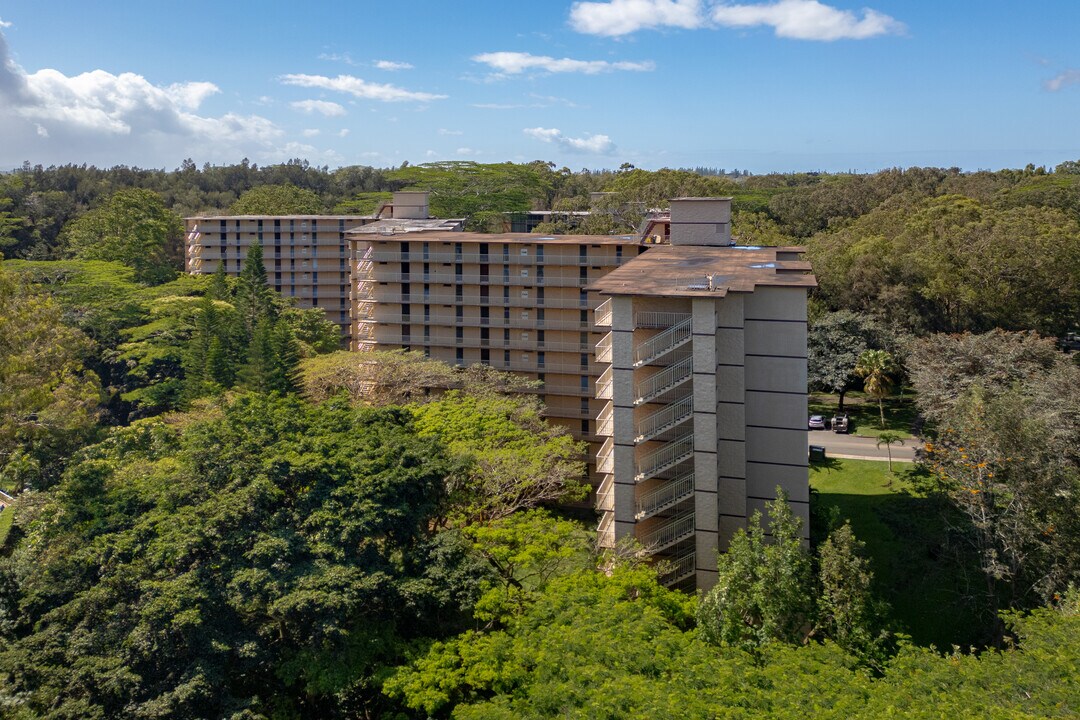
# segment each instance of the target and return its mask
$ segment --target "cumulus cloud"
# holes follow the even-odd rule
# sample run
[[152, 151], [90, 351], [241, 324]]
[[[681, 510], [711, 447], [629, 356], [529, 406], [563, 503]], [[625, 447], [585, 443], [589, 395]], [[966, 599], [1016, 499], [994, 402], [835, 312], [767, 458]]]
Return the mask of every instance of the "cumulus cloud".
[[1056, 76], [1044, 82], [1044, 87], [1047, 91], [1056, 92], [1070, 85], [1076, 84], [1080, 84], [1080, 69], [1069, 69], [1062, 72]]
[[302, 135], [305, 137], [315, 137], [321, 134], [320, 129], [312, 128], [302, 130]]
[[503, 75], [514, 75], [533, 70], [554, 73], [581, 73], [590, 75], [618, 71], [651, 71], [656, 67], [652, 61], [636, 62], [623, 61], [613, 62], [598, 60], [580, 60], [568, 58], [557, 59], [549, 56], [539, 56], [521, 52], [491, 52], [473, 56], [473, 61], [485, 64]]
[[375, 60], [375, 67], [378, 69], [388, 71], [396, 71], [413, 69], [413, 65], [407, 62], [400, 62], [385, 60]]
[[817, 0], [780, 0], [764, 3], [738, 3], [722, 2], [706, 4], [698, 0], [611, 0], [607, 2], [577, 2], [571, 8], [570, 25], [581, 33], [616, 37], [632, 33], [642, 29], [722, 27], [744, 28], [761, 26], [772, 27], [777, 37], [802, 40], [831, 41], [843, 39], [862, 39], [905, 32], [905, 25], [890, 16], [872, 9], [863, 9], [861, 15], [825, 4]]
[[666, 27], [694, 29], [702, 26], [705, 21], [701, 0], [612, 0], [608, 2], [576, 2], [570, 10], [570, 25], [581, 33], [609, 36], [619, 36], [632, 33], [642, 29], [652, 29]]
[[463, 134], [463, 131], [457, 130], [452, 130], [444, 128], [438, 128], [438, 134], [444, 136], [459, 136]]
[[13, 23], [9, 21], [4, 21], [1, 17], [0, 19], [0, 29], [8, 28], [12, 27]]
[[337, 132], [338, 137], [339, 137], [343, 138], [349, 135], [351, 129], [345, 128], [342, 129]]
[[325, 76], [301, 74], [286, 74], [278, 79], [286, 85], [317, 88], [350, 94], [357, 98], [389, 102], [404, 102], [408, 101], [423, 102], [434, 100], [445, 99], [446, 95], [409, 91], [390, 84], [372, 83], [351, 75], [339, 75], [333, 78]]
[[523, 129], [523, 132], [527, 135], [543, 142], [556, 145], [567, 151], [579, 153], [600, 154], [607, 154], [615, 151], [615, 145], [608, 135], [594, 134], [579, 138], [566, 137], [559, 129], [551, 128], [536, 127]]
[[830, 41], [842, 39], [864, 39], [883, 35], [903, 33], [906, 29], [905, 25], [889, 16], [871, 9], [863, 9], [861, 18], [851, 11], [841, 10], [814, 0], [780, 0], [776, 3], [735, 5], [722, 4], [712, 8], [711, 17], [719, 25], [735, 27], [771, 26], [778, 37], [805, 40]]
[[319, 113], [328, 117], [336, 117], [346, 115], [346, 109], [338, 103], [320, 100], [308, 99], [309, 100], [298, 101], [290, 103], [292, 107], [308, 114]]
[[185, 155], [217, 160], [241, 154], [262, 158], [272, 156], [283, 133], [272, 121], [259, 116], [230, 113], [217, 117], [196, 114], [205, 99], [221, 91], [214, 83], [199, 81], [160, 86], [131, 71], [115, 74], [98, 69], [69, 77], [55, 69], [42, 69], [29, 74], [12, 60], [5, 37], [0, 33], [0, 137], [6, 138], [0, 153], [0, 166], [16, 164], [26, 159], [41, 162], [83, 162], [153, 164]]

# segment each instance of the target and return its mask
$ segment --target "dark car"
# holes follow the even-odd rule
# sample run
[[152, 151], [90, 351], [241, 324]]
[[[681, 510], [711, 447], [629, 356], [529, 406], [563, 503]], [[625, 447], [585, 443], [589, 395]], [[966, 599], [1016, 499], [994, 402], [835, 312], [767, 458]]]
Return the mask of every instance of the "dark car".
[[832, 418], [832, 428], [835, 433], [849, 433], [849, 418], [847, 413], [839, 413]]

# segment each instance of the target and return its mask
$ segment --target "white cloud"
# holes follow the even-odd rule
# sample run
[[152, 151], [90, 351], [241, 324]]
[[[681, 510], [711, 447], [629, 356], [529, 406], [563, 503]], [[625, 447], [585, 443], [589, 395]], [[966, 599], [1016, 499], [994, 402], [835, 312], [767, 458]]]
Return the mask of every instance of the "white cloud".
[[869, 8], [862, 9], [861, 16], [852, 11], [839, 9], [816, 0], [776, 0], [772, 2], [745, 3], [715, 2], [706, 7], [702, 0], [610, 0], [610, 2], [577, 2], [571, 7], [570, 24], [576, 30], [583, 33], [607, 36], [621, 36], [645, 29], [675, 28], [690, 29], [719, 26], [741, 28], [764, 26], [772, 27], [777, 37], [806, 40], [831, 41], [843, 39], [863, 39], [884, 35], [905, 33], [905, 25], [888, 15]]
[[0, 29], [9, 28], [13, 26], [13, 23], [9, 21], [4, 21], [1, 17], [0, 19]]
[[883, 35], [903, 33], [906, 29], [904, 24], [887, 15], [871, 9], [863, 9], [861, 19], [852, 11], [841, 10], [814, 0], [780, 0], [774, 3], [737, 5], [720, 4], [712, 9], [711, 18], [720, 25], [732, 27], [751, 27], [761, 25], [771, 26], [778, 37], [805, 40], [830, 41], [842, 39], [863, 39]]
[[341, 62], [351, 66], [355, 66], [359, 64], [351, 57], [349, 53], [344, 53], [340, 54], [334, 53], [321, 53], [318, 57], [318, 59], [332, 62]]
[[35, 162], [84, 162], [152, 165], [173, 162], [185, 155], [207, 160], [234, 160], [245, 155], [261, 159], [276, 156], [283, 133], [273, 122], [261, 116], [227, 113], [218, 117], [201, 115], [197, 112], [207, 98], [220, 92], [217, 86], [204, 80], [157, 86], [139, 74], [128, 72], [117, 74], [97, 69], [70, 77], [54, 69], [42, 69], [29, 73], [13, 61], [4, 35], [0, 32], [0, 136], [6, 139], [0, 146], [0, 166], [10, 166], [29, 159]]
[[557, 145], [567, 151], [582, 153], [599, 154], [607, 154], [615, 151], [615, 145], [608, 135], [595, 134], [580, 138], [566, 137], [559, 129], [551, 128], [536, 127], [523, 129], [523, 133], [543, 142]]
[[308, 129], [304, 129], [301, 134], [305, 137], [315, 137], [320, 135], [321, 131], [319, 129], [312, 128]]
[[463, 131], [453, 130], [448, 129], [444, 128], [438, 128], [438, 134], [444, 136], [459, 136], [463, 134]]
[[407, 62], [398, 62], [386, 60], [375, 60], [375, 67], [378, 69], [388, 71], [396, 71], [413, 69], [413, 65]]
[[468, 147], [458, 147], [455, 152], [459, 156], [469, 156], [479, 154], [478, 151]]
[[638, 62], [593, 60], [589, 61], [566, 58], [557, 59], [549, 56], [539, 56], [521, 52], [490, 52], [471, 57], [473, 61], [485, 64], [504, 75], [515, 75], [530, 70], [535, 70], [553, 73], [575, 73], [594, 74], [612, 72], [617, 70], [630, 71], [652, 71], [656, 65], [650, 61]]
[[336, 117], [346, 115], [346, 109], [338, 103], [320, 100], [308, 99], [309, 100], [298, 101], [290, 103], [291, 107], [310, 115], [317, 112], [328, 117]]
[[619, 36], [645, 29], [669, 27], [692, 29], [701, 27], [705, 21], [700, 0], [612, 0], [608, 2], [575, 2], [570, 11], [570, 25], [580, 33], [608, 36]]
[[344, 138], [345, 137], [349, 135], [350, 131], [348, 128], [343, 128], [337, 133], [338, 137]]
[[491, 103], [490, 103], [475, 103], [471, 106], [480, 109], [505, 110], [518, 109], [532, 107], [532, 105], [524, 104]]
[[339, 75], [334, 78], [316, 75], [298, 74], [287, 74], [278, 79], [286, 85], [318, 88], [350, 94], [358, 98], [385, 102], [426, 101], [445, 99], [446, 95], [410, 91], [388, 84], [372, 83], [351, 75]]
[[1045, 81], [1044, 87], [1047, 91], [1056, 92], [1067, 86], [1075, 84], [1080, 84], [1080, 69], [1068, 69], [1049, 80]]

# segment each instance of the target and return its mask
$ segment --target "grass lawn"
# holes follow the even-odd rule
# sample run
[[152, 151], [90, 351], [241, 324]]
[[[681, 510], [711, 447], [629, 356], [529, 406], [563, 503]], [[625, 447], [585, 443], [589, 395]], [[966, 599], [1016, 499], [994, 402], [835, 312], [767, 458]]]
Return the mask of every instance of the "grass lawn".
[[0, 547], [3, 547], [9, 534], [14, 520], [15, 509], [12, 505], [0, 512]]
[[[876, 401], [860, 392], [850, 392], [845, 395], [845, 411], [849, 413], [852, 434], [864, 437], [876, 437], [882, 431], [879, 408]], [[913, 396], [907, 392], [902, 401], [898, 396], [885, 399], [885, 408], [886, 430], [898, 432], [905, 438], [912, 438], [911, 428], [917, 417], [917, 412]], [[830, 418], [838, 412], [838, 395], [814, 394], [809, 395], [809, 414], [820, 414]]]
[[916, 643], [947, 648], [954, 644], [965, 646], [979, 642], [981, 634], [976, 611], [963, 600], [965, 578], [977, 580], [979, 569], [961, 565], [952, 554], [944, 551], [945, 525], [943, 509], [937, 501], [912, 494], [907, 477], [913, 467], [907, 463], [896, 465], [896, 475], [890, 476], [886, 463], [860, 460], [829, 460], [811, 464], [810, 483], [816, 492], [812, 497], [812, 534], [815, 542], [822, 539], [826, 531], [824, 518], [849, 519], [857, 537], [865, 542], [875, 577], [875, 592], [892, 606], [891, 614], [895, 629], [909, 634]]

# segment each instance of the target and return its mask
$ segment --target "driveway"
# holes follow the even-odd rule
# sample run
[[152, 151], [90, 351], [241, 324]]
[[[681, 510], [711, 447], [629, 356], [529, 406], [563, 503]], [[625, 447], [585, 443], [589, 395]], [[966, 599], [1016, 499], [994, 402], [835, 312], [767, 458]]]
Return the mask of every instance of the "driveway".
[[[826, 430], [809, 430], [808, 435], [808, 444], [826, 447], [826, 456], [830, 458], [875, 460], [886, 461], [888, 457], [888, 450], [884, 445], [877, 447], [877, 439], [836, 433]], [[893, 460], [909, 462], [914, 461], [914, 451], [918, 441], [906, 438], [903, 445], [893, 444], [891, 451]]]

